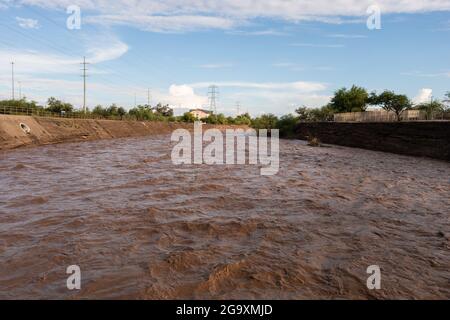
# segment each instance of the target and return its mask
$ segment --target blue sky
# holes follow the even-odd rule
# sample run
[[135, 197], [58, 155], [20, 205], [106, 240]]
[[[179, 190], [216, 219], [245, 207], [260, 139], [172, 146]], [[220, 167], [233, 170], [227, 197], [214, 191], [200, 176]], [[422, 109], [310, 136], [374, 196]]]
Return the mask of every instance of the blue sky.
[[[326, 104], [336, 89], [354, 84], [363, 86], [370, 90], [392, 89], [406, 94], [417, 102], [429, 99], [432, 94], [438, 100], [450, 89], [450, 0], [377, 1], [381, 14], [381, 30], [369, 30], [366, 22], [368, 18], [367, 8], [373, 5], [372, 1], [343, 0], [339, 1], [228, 0], [218, 1], [189, 0], [117, 1], [88, 0], [78, 1], [54, 0], [0, 0], [0, 99], [11, 98], [11, 61], [15, 61], [16, 97], [21, 94], [42, 103], [51, 95], [81, 106], [82, 94], [81, 62], [84, 55], [90, 63], [88, 83], [88, 106], [118, 104], [127, 108], [140, 104], [147, 103], [147, 89], [150, 88], [152, 105], [158, 102], [168, 103], [175, 108], [177, 114], [194, 107], [208, 108], [208, 85], [217, 84], [220, 90], [218, 110], [228, 115], [236, 114], [236, 103], [240, 101], [241, 109], [255, 115], [265, 113], [286, 114], [303, 105], [313, 107]], [[66, 25], [67, 15], [66, 8], [77, 4], [81, 10], [81, 30], [69, 30]]]

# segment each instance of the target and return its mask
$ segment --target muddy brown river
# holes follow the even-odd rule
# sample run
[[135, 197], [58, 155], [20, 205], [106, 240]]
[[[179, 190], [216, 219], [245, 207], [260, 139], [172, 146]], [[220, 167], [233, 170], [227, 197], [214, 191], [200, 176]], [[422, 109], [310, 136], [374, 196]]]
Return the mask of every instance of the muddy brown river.
[[[377, 299], [450, 298], [450, 164], [441, 161], [333, 146], [313, 149], [300, 141], [280, 141], [280, 173], [275, 176], [261, 176], [258, 167], [247, 165], [235, 166], [173, 165], [170, 158], [170, 136], [151, 137], [53, 145], [0, 153], [0, 299], [254, 299]], [[81, 269], [81, 290], [68, 291], [66, 267], [77, 264]], [[381, 269], [381, 290], [367, 289], [367, 267], [377, 264]]]

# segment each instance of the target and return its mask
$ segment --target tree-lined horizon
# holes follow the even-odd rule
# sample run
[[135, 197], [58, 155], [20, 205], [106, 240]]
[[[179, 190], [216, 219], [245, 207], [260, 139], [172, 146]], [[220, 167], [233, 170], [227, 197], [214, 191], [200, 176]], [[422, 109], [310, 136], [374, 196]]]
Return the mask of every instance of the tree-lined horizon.
[[[254, 117], [247, 113], [238, 115], [234, 117], [211, 113], [209, 117], [202, 120], [206, 123], [215, 124], [225, 124], [248, 125], [258, 129], [272, 129], [279, 128], [287, 137], [298, 122], [316, 122], [333, 121], [335, 114], [351, 112], [363, 112], [372, 107], [395, 113], [397, 120], [401, 122], [401, 116], [405, 110], [420, 110], [426, 113], [427, 120], [432, 120], [435, 114], [439, 113], [446, 114], [450, 112], [450, 91], [447, 92], [442, 100], [432, 100], [415, 105], [405, 94], [398, 94], [390, 90], [385, 90], [380, 93], [373, 91], [369, 93], [365, 88], [354, 85], [350, 88], [344, 87], [336, 90], [329, 103], [319, 108], [311, 108], [304, 106], [297, 108], [295, 114], [289, 114], [279, 117], [272, 114], [264, 114], [260, 116]], [[154, 106], [145, 104], [131, 108], [127, 111], [124, 107], [113, 104], [107, 107], [100, 105], [95, 106], [92, 110], [87, 109], [86, 116], [91, 116], [108, 119], [121, 119], [147, 121], [192, 122], [197, 120], [189, 111], [180, 116], [174, 116], [174, 110], [167, 104], [158, 103]], [[84, 111], [76, 108], [71, 104], [53, 97], [48, 98], [46, 106], [40, 106], [36, 101], [28, 101], [25, 97], [20, 100], [6, 100], [0, 101], [0, 106], [19, 107], [59, 114], [68, 114], [83, 115]]]

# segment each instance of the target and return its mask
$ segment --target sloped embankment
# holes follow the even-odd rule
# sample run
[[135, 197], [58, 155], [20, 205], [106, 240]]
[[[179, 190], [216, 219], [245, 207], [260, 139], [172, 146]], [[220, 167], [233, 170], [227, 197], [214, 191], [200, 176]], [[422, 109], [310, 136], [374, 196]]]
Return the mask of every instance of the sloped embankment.
[[299, 123], [296, 129], [296, 137], [300, 139], [306, 139], [314, 137], [325, 143], [345, 146], [414, 156], [427, 157], [443, 160], [450, 161], [450, 122], [446, 121], [421, 121], [419, 122], [398, 122], [350, 123], [327, 122], [311, 123]]
[[[133, 137], [169, 133], [178, 128], [184, 128], [188, 129], [192, 127], [190, 124], [177, 123], [149, 122], [104, 120], [47, 118], [24, 116], [16, 116], [0, 115], [0, 150], [12, 149], [24, 146], [49, 144], [67, 142], [86, 141], [102, 139]], [[20, 124], [25, 124], [23, 129]], [[29, 129], [29, 134], [24, 129]]]

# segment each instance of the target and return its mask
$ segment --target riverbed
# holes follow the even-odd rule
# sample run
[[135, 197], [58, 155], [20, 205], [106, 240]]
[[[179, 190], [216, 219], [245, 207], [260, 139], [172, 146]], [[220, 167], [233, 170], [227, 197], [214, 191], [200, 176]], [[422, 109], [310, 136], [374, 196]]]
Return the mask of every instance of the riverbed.
[[[301, 141], [281, 140], [280, 145], [280, 170], [276, 176], [261, 176], [258, 165], [173, 165], [170, 157], [171, 149], [170, 136], [158, 136], [61, 144], [0, 152], [0, 299], [7, 299], [298, 299], [377, 299], [450, 298], [450, 162], [334, 146], [313, 149]], [[66, 268], [75, 264], [81, 268], [81, 290], [68, 290]], [[381, 290], [367, 289], [367, 267], [377, 265], [381, 270]]]

